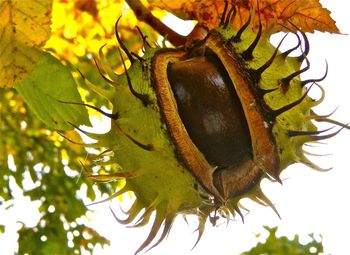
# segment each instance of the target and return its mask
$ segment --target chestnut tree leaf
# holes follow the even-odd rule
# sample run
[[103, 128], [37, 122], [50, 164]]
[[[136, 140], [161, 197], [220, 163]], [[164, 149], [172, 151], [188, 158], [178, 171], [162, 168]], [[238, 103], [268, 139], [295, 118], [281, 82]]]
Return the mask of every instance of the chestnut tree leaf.
[[323, 8], [319, 0], [281, 0], [277, 1], [269, 0], [264, 3], [262, 11], [264, 15], [265, 20], [274, 15], [277, 19], [277, 23], [282, 24], [291, 28], [290, 23], [296, 26], [300, 29], [305, 32], [314, 32], [315, 30], [323, 32], [338, 33], [340, 32], [336, 26], [335, 21], [331, 18], [329, 9]]
[[71, 73], [70, 69], [50, 54], [43, 52], [37, 64], [31, 73], [27, 77], [27, 78], [15, 85], [16, 90], [20, 93], [33, 112], [50, 128], [58, 130], [70, 130], [74, 128], [72, 125], [91, 125], [89, 119], [86, 107], [72, 103], [82, 103], [80, 95], [78, 92], [76, 83]]
[[52, 0], [1, 0], [0, 5], [0, 87], [13, 87], [16, 82], [24, 79], [29, 72], [33, 69], [40, 57], [40, 53], [38, 49], [43, 46], [50, 36], [51, 12], [52, 4]]
[[[235, 2], [237, 12], [232, 25], [236, 28], [241, 27], [247, 20], [252, 11], [256, 12], [253, 18], [256, 25], [261, 22], [264, 28], [268, 27], [273, 31], [279, 31], [296, 30], [296, 27], [305, 32], [312, 32], [316, 31], [335, 33], [340, 33], [334, 21], [330, 15], [330, 11], [325, 8], [323, 8], [319, 0], [269, 0], [259, 1], [257, 6], [257, 0], [244, 0]], [[158, 7], [169, 11], [182, 18], [189, 19], [195, 19], [201, 24], [211, 29], [216, 27], [220, 24], [221, 14], [224, 12], [225, 0], [181, 0], [177, 1], [167, 0], [150, 0], [150, 8]]]
[[299, 235], [295, 235], [293, 239], [291, 239], [285, 236], [277, 236], [276, 233], [278, 229], [275, 227], [272, 228], [265, 226], [265, 230], [267, 230], [269, 235], [264, 243], [260, 242], [256, 244], [256, 246], [252, 248], [248, 251], [240, 254], [243, 255], [249, 255], [272, 254], [280, 254], [307, 255], [320, 254], [324, 252], [322, 241], [316, 240], [320, 238], [313, 235], [315, 234], [309, 234], [310, 241], [306, 243], [300, 241]]

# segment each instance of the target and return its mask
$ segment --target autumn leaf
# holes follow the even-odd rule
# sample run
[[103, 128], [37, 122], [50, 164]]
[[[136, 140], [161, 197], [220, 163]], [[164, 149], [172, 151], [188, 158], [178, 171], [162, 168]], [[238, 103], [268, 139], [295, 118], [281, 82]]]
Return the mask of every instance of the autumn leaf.
[[340, 33], [334, 21], [330, 15], [330, 11], [322, 7], [318, 0], [281, 0], [277, 1], [269, 0], [262, 6], [262, 13], [264, 14], [264, 18], [268, 21], [268, 17], [272, 17], [272, 15], [275, 15], [278, 24], [282, 24], [292, 29], [294, 28], [289, 25], [292, 23], [304, 32], [314, 32], [315, 30], [323, 32]]
[[52, 0], [1, 0], [0, 5], [0, 87], [13, 87], [15, 83], [25, 78], [28, 73], [33, 69], [39, 59], [40, 55], [39, 48], [43, 46], [45, 42], [49, 39], [50, 35], [51, 14]]
[[[235, 1], [236, 10], [236, 14], [232, 24], [235, 28], [239, 28], [247, 21], [250, 14], [253, 13], [253, 22], [257, 25], [260, 20], [264, 28], [268, 27], [273, 31], [278, 31], [295, 30], [296, 27], [305, 32], [314, 32], [315, 30], [323, 32], [339, 33], [339, 31], [330, 15], [330, 11], [322, 7], [318, 0], [261, 0], [257, 2], [256, 0], [244, 0], [240, 1]], [[220, 24], [221, 15], [224, 11], [225, 1], [205, 0], [181, 0], [179, 1], [165, 0], [160, 1], [156, 0], [150, 0], [150, 8], [158, 7], [171, 12], [182, 18], [197, 20], [201, 24], [211, 29], [216, 27]], [[232, 6], [230, 3], [228, 9]]]
[[23, 80], [15, 85], [16, 90], [22, 95], [25, 101], [30, 107], [33, 112], [50, 128], [58, 130], [70, 130], [75, 129], [73, 125], [77, 125], [81, 124], [86, 125], [91, 125], [88, 116], [86, 108], [80, 105], [72, 104], [73, 103], [83, 103], [78, 92], [76, 84], [69, 68], [65, 66], [58, 60], [48, 53], [43, 52], [34, 70]]

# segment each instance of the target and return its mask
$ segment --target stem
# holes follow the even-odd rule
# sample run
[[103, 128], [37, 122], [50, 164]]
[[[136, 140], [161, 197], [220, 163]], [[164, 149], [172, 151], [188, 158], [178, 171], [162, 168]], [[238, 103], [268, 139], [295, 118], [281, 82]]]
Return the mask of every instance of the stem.
[[164, 24], [158, 19], [138, 0], [126, 0], [126, 1], [129, 6], [133, 11], [138, 19], [138, 20], [143, 21], [149, 25], [161, 35], [166, 38], [169, 42], [175, 46], [180, 46], [185, 44], [186, 38], [185, 36], [180, 35]]

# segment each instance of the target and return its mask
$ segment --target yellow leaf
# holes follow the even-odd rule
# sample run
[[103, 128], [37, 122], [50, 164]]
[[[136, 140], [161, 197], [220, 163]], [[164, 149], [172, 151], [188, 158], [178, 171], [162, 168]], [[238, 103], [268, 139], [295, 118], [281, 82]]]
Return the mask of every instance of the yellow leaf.
[[39, 49], [50, 38], [50, 25], [52, 0], [1, 0], [0, 5], [0, 87], [12, 87], [18, 81], [22, 80], [34, 67], [40, 56]]

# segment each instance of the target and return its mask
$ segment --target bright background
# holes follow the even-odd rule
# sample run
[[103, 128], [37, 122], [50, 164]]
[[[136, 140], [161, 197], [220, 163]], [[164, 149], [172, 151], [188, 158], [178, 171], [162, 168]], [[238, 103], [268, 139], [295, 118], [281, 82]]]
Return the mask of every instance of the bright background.
[[[206, 231], [196, 248], [190, 251], [197, 238], [195, 218], [188, 218], [188, 226], [182, 218], [178, 217], [166, 241], [146, 254], [151, 255], [165, 254], [169, 255], [188, 254], [194, 255], [211, 254], [232, 255], [248, 250], [256, 244], [256, 233], [264, 233], [259, 239], [264, 240], [266, 232], [263, 228], [264, 225], [280, 227], [278, 233], [292, 238], [295, 233], [301, 235], [303, 241], [307, 241], [309, 233], [319, 234], [323, 236], [323, 242], [326, 254], [341, 255], [348, 254], [349, 247], [350, 213], [349, 201], [350, 187], [348, 183], [350, 179], [349, 158], [350, 131], [344, 131], [328, 141], [326, 145], [320, 145], [316, 148], [312, 148], [312, 152], [327, 153], [333, 153], [329, 156], [318, 157], [313, 160], [325, 168], [334, 167], [330, 172], [320, 173], [299, 164], [293, 165], [282, 173], [283, 185], [263, 180], [262, 187], [264, 192], [276, 206], [282, 218], [281, 220], [270, 208], [259, 206], [247, 200], [242, 202], [250, 211], [245, 217], [245, 224], [239, 219], [230, 222], [227, 227], [225, 221], [220, 221], [216, 228], [207, 223]], [[304, 78], [310, 78], [321, 77], [325, 70], [325, 59], [329, 65], [328, 78], [321, 83], [326, 92], [326, 98], [323, 104], [315, 109], [318, 114], [328, 114], [339, 106], [332, 118], [347, 123], [350, 119], [350, 92], [348, 79], [350, 71], [350, 37], [346, 35], [332, 35], [328, 33], [308, 34], [311, 47], [309, 58], [311, 65], [311, 70], [306, 73]], [[110, 206], [122, 218], [117, 200], [105, 203], [89, 206], [94, 212], [89, 214], [89, 224], [99, 231], [104, 236], [111, 240], [111, 246], [96, 250], [95, 254], [117, 254], [128, 255], [133, 253], [146, 237], [150, 229], [150, 225], [140, 229], [127, 228], [116, 222], [110, 211]], [[13, 235], [6, 239], [0, 240], [1, 254], [11, 254], [15, 246], [14, 242], [17, 237], [16, 230], [20, 226], [15, 221], [19, 218], [28, 224], [38, 222], [39, 216], [34, 213], [38, 205], [33, 204], [19, 195], [11, 214], [7, 211], [0, 211], [1, 218], [0, 223], [13, 230]], [[332, 12], [331, 16], [337, 21], [337, 26], [343, 34], [350, 34], [350, 30], [348, 0], [325, 0], [320, 2]], [[126, 201], [121, 207], [126, 210], [130, 202]], [[314, 97], [319, 97], [318, 89], [314, 88]], [[175, 22], [169, 18], [167, 22]], [[293, 45], [294, 39], [290, 36]], [[177, 29], [182, 26], [177, 24]], [[276, 37], [274, 42], [279, 42]]]

